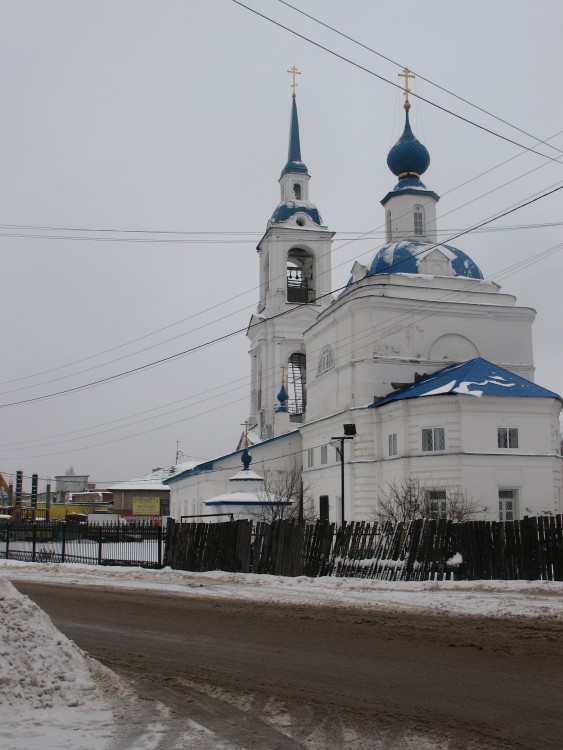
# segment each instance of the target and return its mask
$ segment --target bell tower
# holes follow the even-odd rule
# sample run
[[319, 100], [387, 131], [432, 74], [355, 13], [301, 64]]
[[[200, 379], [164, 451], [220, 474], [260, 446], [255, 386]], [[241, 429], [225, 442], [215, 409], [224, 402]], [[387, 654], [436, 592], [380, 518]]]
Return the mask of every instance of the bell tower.
[[247, 334], [251, 345], [251, 384], [249, 424], [264, 440], [286, 431], [287, 423], [274, 415], [279, 414], [280, 372], [284, 368], [285, 405], [289, 416], [289, 430], [304, 421], [306, 409], [306, 357], [303, 334], [321, 311], [331, 303], [331, 243], [333, 235], [323, 223], [317, 207], [309, 201], [309, 173], [306, 165], [302, 162], [296, 96], [296, 76], [301, 74], [294, 66], [289, 72], [292, 76], [292, 97], [288, 157], [279, 179], [280, 200], [257, 247], [259, 266], [260, 290], [256, 314], [252, 316]]

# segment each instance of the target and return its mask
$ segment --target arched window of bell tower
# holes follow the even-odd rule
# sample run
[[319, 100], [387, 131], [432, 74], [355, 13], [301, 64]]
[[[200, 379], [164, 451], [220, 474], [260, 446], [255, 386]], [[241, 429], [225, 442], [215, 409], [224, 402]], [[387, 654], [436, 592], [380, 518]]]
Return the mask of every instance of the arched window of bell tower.
[[315, 302], [314, 255], [302, 248], [293, 248], [289, 250], [287, 260], [287, 302], [300, 304]]
[[421, 205], [416, 205], [414, 208], [414, 232], [415, 236], [421, 236], [425, 234], [424, 225], [424, 211]]
[[391, 215], [391, 211], [387, 209], [386, 218], [386, 241], [391, 243], [392, 239], [392, 232]]
[[294, 183], [292, 189], [292, 195], [294, 200], [301, 200], [301, 184], [299, 183]]
[[306, 355], [301, 352], [296, 352], [291, 355], [288, 361], [287, 377], [288, 381], [288, 407], [291, 421], [300, 421], [306, 409]]

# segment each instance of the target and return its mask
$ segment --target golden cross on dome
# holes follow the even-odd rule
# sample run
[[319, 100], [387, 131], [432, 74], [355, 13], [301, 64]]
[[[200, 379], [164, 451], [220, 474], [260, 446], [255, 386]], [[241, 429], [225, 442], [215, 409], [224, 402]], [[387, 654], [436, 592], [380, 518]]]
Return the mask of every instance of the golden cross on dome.
[[296, 95], [295, 90], [298, 84], [296, 82], [296, 75], [301, 75], [301, 72], [297, 70], [297, 69], [294, 64], [291, 69], [286, 72], [293, 74], [292, 75], [292, 85], [291, 83], [292, 91], [292, 96], [295, 98]]
[[282, 386], [285, 387], [286, 381], [286, 371], [287, 365], [283, 364], [282, 366], [281, 364], [282, 376]]
[[408, 68], [404, 68], [402, 73], [397, 74], [399, 77], [403, 77], [405, 79], [404, 88], [404, 92], [405, 100], [404, 107], [407, 112], [410, 108], [409, 95], [410, 91], [409, 86], [409, 79], [413, 79], [416, 77], [411, 73]]

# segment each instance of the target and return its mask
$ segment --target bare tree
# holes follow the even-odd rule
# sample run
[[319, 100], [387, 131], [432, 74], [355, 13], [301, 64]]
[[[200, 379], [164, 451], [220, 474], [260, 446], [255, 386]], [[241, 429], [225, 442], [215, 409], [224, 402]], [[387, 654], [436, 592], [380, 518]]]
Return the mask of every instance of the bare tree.
[[387, 483], [386, 489], [380, 492], [377, 497], [377, 504], [372, 512], [373, 519], [381, 523], [389, 521], [395, 524], [417, 519], [434, 519], [447, 518], [457, 521], [465, 521], [470, 520], [482, 509], [477, 507], [476, 503], [460, 488], [448, 488], [436, 489], [428, 485], [427, 481], [415, 476], [403, 475], [400, 480], [394, 480]]
[[262, 504], [256, 507], [253, 517], [257, 520], [271, 523], [281, 520], [305, 521], [309, 522], [313, 520], [313, 509], [312, 498], [302, 491], [301, 468], [294, 462], [283, 469], [268, 470], [264, 471], [264, 480], [261, 487], [256, 492], [257, 499]]

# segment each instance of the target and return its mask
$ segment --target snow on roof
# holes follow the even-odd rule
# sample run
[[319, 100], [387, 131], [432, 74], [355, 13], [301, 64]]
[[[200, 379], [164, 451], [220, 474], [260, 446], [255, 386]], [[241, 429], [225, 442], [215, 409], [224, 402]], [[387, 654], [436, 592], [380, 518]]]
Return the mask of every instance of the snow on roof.
[[204, 506], [223, 505], [266, 505], [270, 504], [279, 505], [292, 505], [292, 500], [284, 500], [270, 493], [262, 492], [258, 493], [251, 491], [239, 491], [235, 492], [229, 492], [211, 498], [203, 502]]
[[163, 483], [163, 479], [168, 479], [175, 476], [180, 473], [191, 470], [201, 463], [201, 461], [187, 461], [170, 467], [154, 469], [154, 471], [135, 479], [129, 480], [109, 487], [108, 489], [112, 491], [143, 490], [167, 491], [169, 487]]
[[230, 477], [230, 481], [256, 481], [263, 482], [264, 478], [260, 475], [250, 469], [240, 471], [236, 474]]
[[560, 399], [559, 395], [542, 387], [482, 358], [476, 358], [466, 362], [448, 367], [414, 384], [393, 392], [370, 406], [377, 407], [398, 400], [450, 394], [469, 395], [477, 397], [488, 396], [500, 397], [553, 398]]

